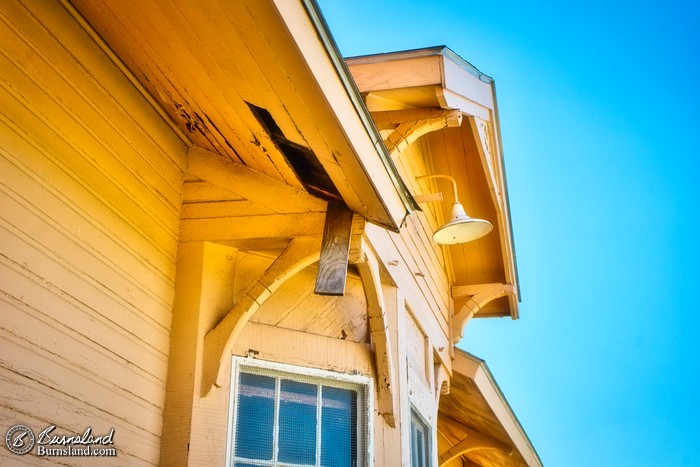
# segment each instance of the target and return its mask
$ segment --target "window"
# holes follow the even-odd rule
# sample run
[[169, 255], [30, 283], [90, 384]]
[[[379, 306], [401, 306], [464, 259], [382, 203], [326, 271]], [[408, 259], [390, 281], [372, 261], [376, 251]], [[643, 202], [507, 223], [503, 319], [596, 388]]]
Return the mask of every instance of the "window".
[[366, 399], [368, 378], [351, 376], [247, 360], [234, 366], [232, 401], [233, 415], [231, 423], [230, 451], [231, 467], [268, 466], [297, 466], [354, 467], [367, 465], [367, 414], [369, 410]]
[[427, 467], [431, 466], [431, 444], [430, 427], [417, 412], [414, 408], [411, 411], [411, 467]]

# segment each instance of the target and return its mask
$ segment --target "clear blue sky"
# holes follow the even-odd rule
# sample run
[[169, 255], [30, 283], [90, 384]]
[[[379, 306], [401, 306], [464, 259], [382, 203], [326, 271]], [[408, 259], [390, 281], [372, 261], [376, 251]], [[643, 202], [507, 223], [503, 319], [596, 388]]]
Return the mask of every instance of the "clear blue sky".
[[700, 206], [700, 9], [694, 1], [621, 2], [594, 0], [590, 2], [351, 1], [320, 0], [321, 8], [343, 55], [350, 56], [445, 44], [496, 81], [522, 296], [520, 320], [472, 320], [460, 346], [486, 360], [546, 466], [700, 466], [700, 320], [699, 227]]

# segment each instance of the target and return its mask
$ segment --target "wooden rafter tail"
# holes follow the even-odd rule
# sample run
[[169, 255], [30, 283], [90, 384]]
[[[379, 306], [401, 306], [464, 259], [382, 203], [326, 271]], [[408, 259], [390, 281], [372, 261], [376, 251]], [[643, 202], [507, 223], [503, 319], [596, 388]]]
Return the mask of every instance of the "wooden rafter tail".
[[321, 295], [342, 296], [345, 290], [353, 217], [352, 213], [343, 202], [334, 200], [329, 202], [327, 210], [317, 276], [314, 293]]

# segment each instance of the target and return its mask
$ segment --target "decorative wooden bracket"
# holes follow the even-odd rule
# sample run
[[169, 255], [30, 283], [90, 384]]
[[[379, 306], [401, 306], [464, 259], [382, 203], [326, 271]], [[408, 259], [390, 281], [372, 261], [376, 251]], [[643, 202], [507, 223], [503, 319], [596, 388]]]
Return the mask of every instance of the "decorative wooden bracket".
[[449, 110], [433, 108], [429, 109], [414, 109], [372, 112], [372, 117], [378, 130], [393, 130], [384, 141], [385, 146], [392, 157], [401, 152], [412, 143], [425, 134], [448, 127], [460, 127], [462, 120], [462, 114], [460, 110]]
[[223, 383], [221, 379], [221, 368], [229, 357], [235, 340], [249, 319], [256, 311], [284, 282], [309, 265], [318, 260], [320, 249], [320, 238], [301, 238], [293, 239], [289, 245], [258, 279], [247, 288], [231, 311], [210, 331], [205, 335], [204, 342], [201, 395], [206, 396], [214, 386], [220, 387]]
[[452, 425], [459, 425], [459, 430], [465, 432], [467, 436], [460, 442], [450, 448], [445, 450], [439, 454], [438, 463], [439, 466], [445, 465], [450, 461], [461, 455], [472, 451], [484, 449], [494, 449], [502, 451], [509, 456], [512, 455], [513, 447], [494, 438], [474, 430], [460, 423], [460, 424], [445, 416], [442, 420], [445, 423]]
[[452, 289], [452, 298], [470, 297], [468, 301], [453, 318], [452, 327], [452, 339], [455, 344], [463, 337], [464, 330], [468, 321], [483, 307], [490, 302], [494, 300], [514, 293], [514, 285], [496, 283], [494, 284], [484, 284], [461, 286], [454, 286]]
[[354, 216], [351, 234], [350, 261], [356, 264], [362, 281], [367, 303], [369, 326], [374, 349], [377, 377], [377, 388], [378, 410], [390, 427], [396, 427], [395, 415], [397, 408], [396, 398], [398, 393], [396, 389], [388, 326], [380, 275], [379, 264], [375, 255], [364, 243], [362, 236], [364, 228], [364, 219]]

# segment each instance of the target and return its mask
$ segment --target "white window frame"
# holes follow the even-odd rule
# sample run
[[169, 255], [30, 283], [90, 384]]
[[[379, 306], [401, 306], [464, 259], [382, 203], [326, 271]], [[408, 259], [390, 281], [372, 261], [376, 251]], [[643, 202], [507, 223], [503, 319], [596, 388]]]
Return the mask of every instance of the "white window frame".
[[[226, 467], [234, 466], [235, 438], [237, 423], [237, 400], [239, 377], [241, 371], [278, 377], [288, 374], [290, 379], [297, 381], [323, 385], [325, 380], [331, 386], [356, 390], [359, 388], [363, 393], [365, 404], [361, 407], [358, 399], [357, 435], [358, 439], [358, 462], [357, 467], [373, 467], [373, 400], [374, 396], [372, 379], [367, 376], [343, 373], [262, 360], [249, 357], [232, 356], [232, 361], [227, 438], [226, 461]], [[321, 430], [320, 422], [317, 429]]]

